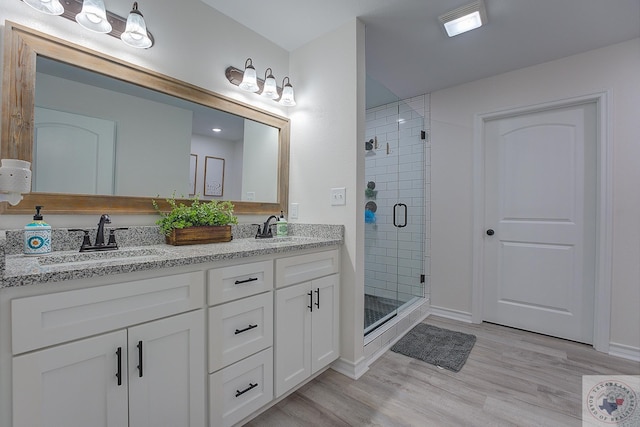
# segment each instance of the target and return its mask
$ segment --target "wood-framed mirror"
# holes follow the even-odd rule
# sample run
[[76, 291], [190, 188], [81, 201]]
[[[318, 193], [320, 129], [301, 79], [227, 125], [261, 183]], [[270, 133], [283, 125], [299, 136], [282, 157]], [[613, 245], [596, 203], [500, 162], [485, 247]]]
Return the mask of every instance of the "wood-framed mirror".
[[[195, 192], [200, 196], [213, 195], [219, 199], [233, 201], [236, 215], [255, 214], [273, 214], [288, 209], [289, 148], [290, 123], [288, 119], [179, 80], [76, 45], [18, 24], [7, 21], [5, 25], [2, 106], [2, 138], [0, 149], [0, 158], [15, 158], [32, 162], [33, 174], [48, 182], [43, 168], [39, 169], [36, 160], [40, 158], [48, 159], [59, 150], [35, 149], [36, 135], [36, 104], [47, 98], [40, 93], [36, 94], [36, 76], [40, 75], [38, 85], [47, 80], [37, 69], [47, 62], [90, 72], [129, 85], [126, 96], [132, 96], [132, 91], [149, 90], [162, 97], [170, 97], [183, 103], [224, 113], [242, 119], [244, 124], [244, 147], [239, 153], [258, 153], [248, 160], [246, 155], [238, 168], [228, 159], [224, 169], [244, 183], [248, 172], [267, 170], [274, 183], [271, 187], [271, 195], [261, 198], [261, 189], [243, 186], [231, 192], [233, 179], [226, 177], [225, 191], [214, 187], [213, 177], [220, 172], [213, 162], [204, 160], [220, 155], [201, 155], [199, 174], [193, 170], [193, 140], [184, 155], [171, 154], [174, 163], [179, 159], [179, 168], [175, 163], [165, 165], [160, 158], [134, 158], [143, 152], [151, 154], [164, 151], [155, 146], [138, 149], [131, 154], [126, 154], [125, 146], [139, 140], [151, 139], [160, 146], [157, 137], [131, 137], [122, 143], [116, 138], [112, 164], [119, 164], [118, 156], [136, 160], [140, 164], [151, 164], [153, 171], [163, 171], [164, 175], [177, 168], [180, 172], [180, 183], [175, 186], [165, 184], [162, 193], [153, 187], [151, 194], [133, 194], [135, 190], [124, 188], [126, 183], [141, 181], [135, 175], [136, 165], [120, 165], [131, 174], [119, 177], [118, 166], [109, 165], [115, 175], [105, 179], [112, 184], [112, 190], [92, 192], [60, 191], [32, 182], [32, 191], [16, 206], [0, 205], [0, 212], [7, 214], [20, 214], [31, 213], [35, 205], [44, 205], [48, 214], [150, 214], [155, 212], [151, 200], [159, 201], [162, 210], [168, 208], [163, 199], [172, 195], [184, 196], [195, 191], [182, 191], [183, 188], [196, 188], [194, 181], [204, 176], [203, 191]], [[265, 129], [275, 140], [272, 153], [261, 153], [260, 139], [265, 137], [261, 129], [255, 131], [256, 126]], [[58, 87], [78, 82], [55, 80], [53, 86]], [[269, 180], [254, 176], [252, 181], [256, 186]], [[118, 136], [126, 126], [115, 119]], [[194, 114], [181, 104], [177, 108], [188, 115]], [[206, 163], [211, 163], [207, 178], [203, 171]], [[50, 168], [51, 171], [67, 169], [66, 165]], [[157, 123], [164, 122], [154, 115], [150, 118]], [[267, 168], [261, 162], [268, 158], [270, 162]], [[62, 106], [60, 110], [68, 113], [68, 106]], [[82, 180], [85, 172], [77, 172], [81, 175], [76, 181]], [[248, 143], [247, 133], [254, 136]], [[155, 97], [150, 103], [158, 102]]]

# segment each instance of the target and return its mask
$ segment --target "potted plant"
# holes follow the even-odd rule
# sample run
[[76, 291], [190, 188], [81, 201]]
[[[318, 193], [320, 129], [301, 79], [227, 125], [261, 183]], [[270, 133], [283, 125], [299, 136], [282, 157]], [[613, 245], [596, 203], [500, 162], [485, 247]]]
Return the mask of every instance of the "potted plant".
[[156, 221], [165, 237], [167, 243], [173, 245], [185, 245], [206, 243], [225, 242], [232, 240], [231, 229], [231, 224], [237, 224], [237, 218], [233, 213], [234, 206], [231, 202], [213, 200], [202, 203], [197, 196], [192, 199], [190, 205], [176, 201], [175, 195], [165, 200], [171, 207], [170, 212], [162, 212], [155, 200], [153, 200], [153, 206], [162, 217]]

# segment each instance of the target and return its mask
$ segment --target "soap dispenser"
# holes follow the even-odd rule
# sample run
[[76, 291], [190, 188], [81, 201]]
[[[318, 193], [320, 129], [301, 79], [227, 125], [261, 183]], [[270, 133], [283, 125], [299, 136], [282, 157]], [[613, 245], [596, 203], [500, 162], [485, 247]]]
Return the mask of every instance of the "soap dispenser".
[[285, 218], [284, 219], [283, 211], [281, 211], [281, 214], [279, 218], [276, 223], [276, 237], [283, 237], [288, 235], [288, 224]]
[[44, 222], [40, 211], [43, 206], [35, 206], [36, 213], [33, 217], [33, 221], [24, 227], [24, 255], [39, 255], [51, 253], [51, 226]]

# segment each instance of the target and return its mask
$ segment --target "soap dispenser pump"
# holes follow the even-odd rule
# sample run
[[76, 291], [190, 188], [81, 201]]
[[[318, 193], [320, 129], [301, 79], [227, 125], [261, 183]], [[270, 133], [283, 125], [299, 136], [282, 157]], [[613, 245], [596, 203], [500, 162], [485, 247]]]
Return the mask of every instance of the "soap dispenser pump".
[[288, 235], [288, 224], [285, 218], [284, 219], [283, 211], [281, 211], [281, 214], [279, 218], [276, 223], [276, 237], [284, 237]]
[[33, 217], [33, 221], [24, 227], [24, 255], [39, 255], [51, 253], [51, 226], [45, 222], [40, 212], [43, 206], [35, 206], [36, 213]]

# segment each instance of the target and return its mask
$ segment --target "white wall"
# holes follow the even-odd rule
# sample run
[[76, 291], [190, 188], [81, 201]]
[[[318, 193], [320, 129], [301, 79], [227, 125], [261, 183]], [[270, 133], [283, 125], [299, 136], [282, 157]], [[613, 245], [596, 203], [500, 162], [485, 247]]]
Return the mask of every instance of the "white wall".
[[[242, 184], [241, 180], [242, 166], [242, 141], [228, 141], [202, 135], [193, 134], [191, 141], [191, 154], [197, 155], [196, 185], [196, 192], [201, 200], [215, 199], [215, 198], [227, 200], [240, 200]], [[204, 196], [205, 161], [207, 156], [220, 158], [224, 159], [223, 193], [222, 197]]]
[[473, 122], [475, 114], [492, 112], [514, 107], [531, 105], [610, 90], [611, 98], [611, 132], [614, 157], [613, 162], [613, 256], [611, 326], [610, 342], [640, 350], [640, 312], [637, 305], [640, 300], [640, 193], [637, 188], [640, 181], [640, 129], [638, 125], [638, 109], [640, 105], [640, 38], [626, 42], [439, 91], [431, 94], [432, 144], [432, 248], [432, 306], [467, 314], [471, 312], [472, 276], [472, 210], [473, 182], [472, 178]]
[[[305, 45], [291, 54], [291, 82], [299, 82], [299, 86], [295, 86], [298, 105], [291, 113], [291, 154], [289, 203], [299, 203], [299, 219], [292, 222], [345, 224], [345, 243], [342, 251], [341, 276], [341, 354], [343, 359], [354, 364], [362, 357], [363, 344], [364, 280], [363, 275], [364, 195], [363, 191], [364, 169], [364, 152], [361, 148], [364, 140], [364, 84], [365, 80], [364, 59], [364, 26], [358, 21], [354, 21]], [[346, 206], [330, 206], [329, 195], [332, 187], [346, 187]]]
[[260, 202], [273, 202], [277, 200], [278, 192], [278, 145], [279, 129], [249, 120], [244, 120], [244, 143], [242, 175], [242, 197], [233, 200], [249, 200], [246, 193], [250, 192], [255, 195], [252, 200]]

